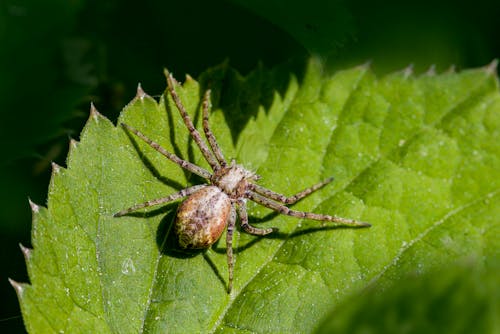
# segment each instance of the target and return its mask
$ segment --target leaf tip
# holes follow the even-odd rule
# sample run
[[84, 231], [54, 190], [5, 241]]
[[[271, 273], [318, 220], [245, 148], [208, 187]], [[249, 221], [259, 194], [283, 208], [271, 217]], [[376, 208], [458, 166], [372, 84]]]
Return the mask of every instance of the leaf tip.
[[21, 297], [24, 291], [24, 285], [26, 284], [20, 283], [10, 278], [8, 278], [9, 282], [11, 285], [15, 290], [19, 298], [20, 297]]
[[426, 76], [432, 76], [436, 75], [436, 68], [435, 64], [432, 64], [429, 68], [425, 73]]
[[179, 84], [175, 78], [174, 79], [173, 74], [166, 69], [165, 68], [164, 72], [167, 79], [167, 85], [169, 90], [171, 91], [173, 90], [175, 86]]
[[58, 174], [60, 172], [61, 166], [60, 167], [57, 163], [53, 162], [51, 163], [52, 169], [52, 173], [54, 174]]
[[486, 73], [491, 74], [495, 74], [497, 73], [498, 63], [498, 59], [493, 59], [489, 64], [485, 66]]
[[98, 112], [98, 111], [93, 102], [91, 102], [90, 111], [90, 119], [97, 121], [100, 119], [98, 118], [103, 116]]
[[78, 145], [78, 141], [73, 138], [70, 138], [69, 147], [71, 149], [76, 148]]
[[141, 99], [141, 100], [148, 96], [143, 89], [141, 83], [138, 83], [135, 99]]
[[40, 208], [37, 204], [36, 204], [29, 198], [28, 197], [29, 204], [31, 208], [32, 212], [33, 213], [35, 214], [39, 212]]
[[21, 250], [21, 251], [23, 254], [26, 261], [28, 261], [31, 256], [32, 252], [32, 249], [27, 247], [26, 247], [20, 243], [19, 242], [19, 246]]
[[413, 74], [414, 70], [414, 66], [413, 64], [409, 64], [406, 68], [403, 69], [403, 75], [406, 80], [408, 78]]
[[90, 113], [97, 112], [98, 112], [96, 107], [95, 106], [93, 102], [91, 102], [90, 105]]
[[367, 61], [359, 66], [360, 68], [365, 69], [369, 69], [371, 67], [372, 61], [373, 60], [367, 60]]

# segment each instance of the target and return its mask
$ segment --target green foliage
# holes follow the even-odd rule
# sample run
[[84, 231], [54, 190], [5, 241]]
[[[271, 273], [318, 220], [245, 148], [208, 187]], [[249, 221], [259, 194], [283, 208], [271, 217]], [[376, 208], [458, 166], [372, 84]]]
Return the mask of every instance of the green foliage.
[[405, 277], [394, 284], [390, 290], [384, 290], [370, 289], [348, 299], [336, 308], [326, 317], [326, 321], [319, 326], [317, 333], [473, 333], [494, 333], [499, 327], [499, 312], [496, 305], [500, 299], [500, 290], [497, 286], [500, 273], [499, 266], [485, 270], [469, 263], [456, 266], [446, 267], [422, 275]]
[[[47, 209], [33, 204], [33, 251], [25, 251], [31, 284], [13, 284], [17, 289], [27, 330], [32, 333], [145, 332], [155, 333], [238, 332], [301, 333], [328, 328], [348, 328], [358, 321], [357, 309], [370, 312], [352, 296], [364, 291], [400, 293], [386, 302], [398, 301], [410, 304], [413, 300], [400, 299], [402, 277], [431, 273], [444, 266], [452, 267], [465, 261], [489, 273], [499, 262], [500, 170], [500, 98], [494, 66], [457, 73], [413, 75], [407, 70], [377, 79], [366, 65], [328, 75], [313, 59], [301, 77], [288, 74], [285, 67], [272, 70], [257, 69], [243, 78], [225, 65], [210, 70], [200, 77], [201, 85], [189, 77], [178, 92], [200, 128], [200, 96], [208, 85], [213, 91], [212, 127], [226, 156], [231, 157], [262, 175], [262, 185], [289, 195], [333, 174], [335, 182], [296, 205], [297, 209], [332, 214], [372, 222], [371, 229], [340, 229], [278, 215], [256, 205], [249, 205], [253, 223], [261, 227], [278, 226], [281, 232], [262, 239], [239, 231], [235, 238], [236, 264], [233, 294], [226, 294], [227, 268], [224, 241], [202, 253], [183, 253], [177, 249], [170, 228], [177, 205], [170, 205], [115, 219], [113, 214], [134, 204], [164, 196], [199, 181], [93, 110], [78, 143], [73, 141], [65, 168], [54, 166]], [[159, 102], [139, 91], [135, 99], [124, 108], [119, 120], [135, 127], [173, 153], [206, 167], [171, 101], [163, 96]], [[416, 294], [434, 293], [423, 284], [409, 284]], [[331, 314], [345, 304], [347, 311], [330, 324]], [[426, 277], [439, 286], [443, 274]], [[487, 286], [499, 293], [494, 283]]]

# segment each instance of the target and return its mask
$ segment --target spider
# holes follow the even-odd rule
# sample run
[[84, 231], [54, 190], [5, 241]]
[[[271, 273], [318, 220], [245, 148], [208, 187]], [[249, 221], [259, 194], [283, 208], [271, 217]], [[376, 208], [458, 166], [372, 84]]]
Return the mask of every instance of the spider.
[[241, 229], [252, 235], [263, 236], [278, 230], [274, 228], [256, 228], [249, 224], [246, 205], [248, 199], [284, 215], [326, 222], [335, 222], [341, 225], [356, 227], [370, 227], [368, 223], [329, 215], [292, 210], [286, 206], [295, 203], [331, 182], [334, 178], [328, 178], [292, 196], [288, 197], [256, 184], [260, 177], [232, 160], [229, 164], [223, 154], [209, 125], [210, 90], [206, 91], [202, 102], [203, 116], [202, 122], [205, 135], [209, 146], [202, 138], [186, 111], [175, 89], [178, 83], [169, 72], [167, 76], [168, 90], [190, 134], [213, 171], [211, 172], [171, 153], [133, 127], [123, 123], [121, 125], [144, 141], [154, 149], [179, 166], [207, 180], [207, 183], [188, 187], [168, 196], [138, 204], [114, 214], [114, 218], [126, 215], [137, 210], [187, 197], [178, 207], [175, 223], [175, 231], [177, 235], [180, 247], [186, 249], [204, 249], [209, 247], [218, 240], [226, 228], [226, 242], [228, 270], [228, 280], [227, 293], [231, 292], [233, 285], [233, 277], [234, 263], [232, 243], [237, 213], [240, 218]]

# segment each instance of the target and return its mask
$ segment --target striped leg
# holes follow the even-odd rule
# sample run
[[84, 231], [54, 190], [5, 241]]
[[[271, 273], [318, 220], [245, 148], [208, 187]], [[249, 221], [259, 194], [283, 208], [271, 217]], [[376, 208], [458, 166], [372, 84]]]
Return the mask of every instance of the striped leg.
[[226, 238], [226, 246], [228, 270], [229, 274], [228, 283], [228, 293], [230, 293], [232, 289], [233, 283], [234, 267], [233, 246], [232, 248], [233, 235], [236, 219], [236, 214], [233, 206], [231, 209], [231, 213], [227, 227]]
[[250, 191], [245, 195], [250, 199], [266, 207], [285, 215], [301, 218], [311, 219], [313, 220], [338, 223], [337, 225], [345, 226], [362, 227], [369, 227], [372, 225], [367, 223], [345, 218], [340, 217], [321, 214], [293, 210], [283, 205], [273, 201], [270, 199], [256, 193]]
[[264, 229], [258, 228], [251, 226], [248, 222], [248, 217], [246, 209], [246, 204], [244, 199], [239, 199], [238, 202], [238, 213], [240, 217], [241, 223], [241, 227], [248, 233], [254, 235], [259, 235], [261, 236], [266, 235], [273, 232], [275, 230], [272, 228], [268, 228]]
[[158, 152], [160, 153], [176, 164], [185, 169], [206, 179], [210, 179], [211, 175], [208, 171], [203, 168], [182, 159], [166, 150], [157, 143], [149, 138], [141, 132], [131, 126], [124, 123], [121, 123], [122, 126], [136, 135]]
[[182, 117], [184, 122], [190, 133], [194, 141], [195, 141], [206, 160], [214, 171], [219, 168], [219, 164], [215, 157], [201, 137], [200, 133], [198, 131], [195, 127], [191, 119], [187, 113], [183, 104], [175, 89], [175, 85], [179, 83], [173, 78], [172, 74], [168, 73], [167, 78], [167, 82], [169, 91]]
[[333, 177], [330, 177], [296, 194], [289, 197], [275, 192], [269, 189], [263, 187], [256, 184], [251, 184], [250, 188], [257, 193], [271, 199], [288, 205], [293, 204], [311, 194], [329, 183], [333, 181]]
[[205, 134], [210, 146], [218, 161], [221, 167], [226, 167], [227, 163], [217, 142], [214, 135], [210, 129], [209, 120], [210, 93], [210, 90], [207, 90], [203, 101], [203, 127]]
[[183, 189], [178, 192], [165, 197], [153, 200], [148, 201], [140, 204], [138, 204], [114, 214], [114, 217], [119, 217], [124, 216], [130, 213], [138, 210], [144, 208], [160, 204], [165, 203], [171, 202], [184, 197], [188, 196], [207, 186], [205, 185], [196, 185], [191, 187]]

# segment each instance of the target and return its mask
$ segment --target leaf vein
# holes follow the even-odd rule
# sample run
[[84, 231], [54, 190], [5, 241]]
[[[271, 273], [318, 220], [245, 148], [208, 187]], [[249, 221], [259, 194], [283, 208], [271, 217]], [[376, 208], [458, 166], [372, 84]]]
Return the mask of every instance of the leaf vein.
[[399, 262], [402, 256], [412, 247], [418, 242], [425, 242], [424, 238], [431, 232], [454, 216], [474, 205], [489, 198], [496, 196], [500, 193], [500, 188], [481, 197], [464, 204], [452, 210], [447, 213], [440, 219], [431, 224], [429, 227], [419, 234], [413, 239], [402, 246], [394, 257], [378, 274], [373, 277], [367, 285], [367, 287], [371, 287], [375, 285], [378, 280], [390, 269], [396, 266]]

